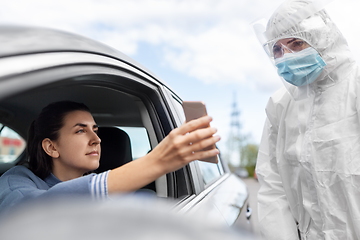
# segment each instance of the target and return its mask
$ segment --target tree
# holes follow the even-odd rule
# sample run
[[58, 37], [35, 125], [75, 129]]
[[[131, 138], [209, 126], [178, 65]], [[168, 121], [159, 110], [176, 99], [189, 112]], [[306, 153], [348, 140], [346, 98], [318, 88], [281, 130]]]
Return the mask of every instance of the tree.
[[241, 148], [240, 152], [242, 153], [240, 155], [241, 159], [241, 163], [245, 164], [242, 166], [245, 167], [247, 170], [249, 174], [249, 176], [253, 176], [254, 171], [255, 169], [257, 158], [259, 146], [257, 144], [253, 144], [249, 143], [247, 144]]

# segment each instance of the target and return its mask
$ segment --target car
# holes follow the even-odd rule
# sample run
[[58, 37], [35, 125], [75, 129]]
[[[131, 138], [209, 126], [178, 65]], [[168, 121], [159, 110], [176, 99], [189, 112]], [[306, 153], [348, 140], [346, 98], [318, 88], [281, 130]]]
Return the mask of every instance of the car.
[[235, 169], [234, 173], [241, 178], [248, 178], [249, 176], [249, 174], [246, 168], [240, 167], [239, 167]]
[[[145, 155], [161, 141], [173, 129], [180, 126], [185, 120], [181, 98], [162, 80], [129, 57], [114, 49], [96, 41], [75, 34], [48, 28], [16, 26], [0, 26], [0, 135], [0, 175], [26, 158], [25, 148], [28, 128], [43, 107], [52, 102], [67, 100], [85, 103], [91, 110], [95, 120], [99, 126], [99, 134], [102, 141], [102, 155], [98, 172], [114, 168]], [[203, 213], [205, 218], [211, 218], [230, 226], [242, 221], [245, 228], [251, 229], [251, 210], [248, 204], [249, 193], [245, 184], [239, 177], [229, 171], [227, 165], [220, 157], [218, 164], [195, 161], [180, 169], [163, 176], [141, 190], [153, 193], [158, 198], [174, 199], [175, 203], [173, 210], [180, 213]]]

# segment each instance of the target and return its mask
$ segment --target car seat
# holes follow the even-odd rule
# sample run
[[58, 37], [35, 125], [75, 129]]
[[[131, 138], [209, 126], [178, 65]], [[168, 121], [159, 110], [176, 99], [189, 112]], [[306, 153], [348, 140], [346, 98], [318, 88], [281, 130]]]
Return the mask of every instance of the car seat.
[[[100, 167], [94, 172], [99, 173], [112, 169], [119, 167], [133, 160], [132, 155], [130, 138], [126, 132], [116, 127], [99, 127], [98, 131], [98, 135], [101, 140], [101, 148]], [[156, 187], [155, 182], [151, 182], [136, 192], [143, 192], [144, 190], [148, 191], [145, 193], [156, 193]]]
[[98, 131], [98, 135], [101, 140], [101, 152], [100, 165], [96, 172], [99, 173], [112, 169], [116, 168], [125, 164], [132, 161], [131, 144], [130, 139], [127, 133], [120, 129], [115, 127], [99, 127]]

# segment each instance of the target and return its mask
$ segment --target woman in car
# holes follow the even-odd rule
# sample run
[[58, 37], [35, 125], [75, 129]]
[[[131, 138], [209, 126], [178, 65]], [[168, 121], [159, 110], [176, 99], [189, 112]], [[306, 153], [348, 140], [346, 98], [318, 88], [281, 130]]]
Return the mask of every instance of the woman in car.
[[213, 136], [217, 130], [208, 126], [211, 121], [211, 117], [203, 117], [189, 122], [174, 130], [149, 153], [143, 157], [115, 169], [98, 174], [85, 174], [98, 168], [101, 150], [100, 146], [101, 140], [97, 134], [98, 128], [89, 110], [84, 104], [66, 101], [51, 104], [44, 108], [36, 120], [31, 124], [28, 135], [27, 150], [29, 168], [22, 166], [15, 166], [2, 175], [0, 179], [0, 212], [6, 210], [20, 202], [29, 199], [69, 195], [87, 195], [97, 199], [102, 199], [111, 194], [130, 192], [141, 188], [165, 174], [176, 170], [195, 160], [214, 156], [219, 153], [217, 149], [205, 151], [200, 151], [205, 147], [213, 144], [220, 140], [220, 136]]

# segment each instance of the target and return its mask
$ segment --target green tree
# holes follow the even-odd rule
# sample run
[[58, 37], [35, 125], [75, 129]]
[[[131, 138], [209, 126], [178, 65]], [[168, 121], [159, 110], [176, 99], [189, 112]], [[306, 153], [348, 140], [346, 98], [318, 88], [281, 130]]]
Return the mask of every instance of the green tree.
[[257, 144], [247, 143], [247, 144], [243, 146], [240, 150], [240, 155], [242, 166], [246, 168], [249, 174], [249, 176], [253, 176], [256, 164], [257, 157], [258, 153], [259, 146]]

